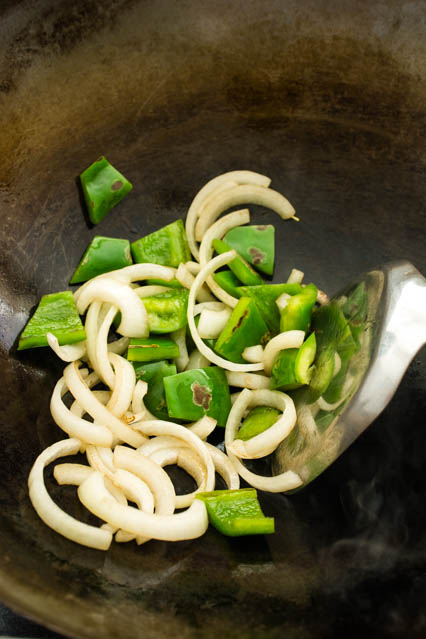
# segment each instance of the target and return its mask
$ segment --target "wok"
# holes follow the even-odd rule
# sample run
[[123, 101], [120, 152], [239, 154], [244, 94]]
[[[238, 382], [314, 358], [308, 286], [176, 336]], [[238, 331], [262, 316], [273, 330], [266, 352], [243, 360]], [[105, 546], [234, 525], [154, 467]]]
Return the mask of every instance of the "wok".
[[[62, 367], [46, 349], [16, 354], [16, 338], [42, 294], [64, 289], [89, 240], [96, 234], [135, 239], [185, 214], [194, 194], [210, 178], [229, 169], [247, 168], [270, 175], [273, 186], [293, 202], [301, 221], [284, 223], [266, 209], [254, 208], [255, 220], [277, 224], [277, 280], [286, 277], [293, 265], [305, 271], [306, 278], [333, 295], [345, 282], [380, 263], [402, 257], [426, 273], [424, 198], [425, 170], [426, 53], [424, 1], [240, 0], [148, 0], [2, 1], [0, 12], [0, 217], [0, 385], [1, 389], [0, 516], [0, 598], [10, 608], [54, 630], [73, 637], [217, 637], [248, 638], [357, 636], [361, 631], [370, 637], [425, 637], [426, 547], [424, 418], [426, 406], [425, 350], [415, 358], [391, 403], [369, 430], [328, 470], [303, 491], [290, 496], [262, 495], [264, 512], [276, 517], [277, 534], [259, 539], [227, 539], [211, 530], [200, 540], [171, 544], [153, 541], [144, 547], [115, 544], [106, 554], [78, 546], [47, 529], [33, 511], [26, 493], [26, 478], [38, 451], [62, 436], [48, 414], [49, 396]], [[134, 191], [96, 228], [87, 225], [76, 176], [102, 153], [134, 183]], [[51, 485], [54, 497], [77, 509], [69, 494]]]

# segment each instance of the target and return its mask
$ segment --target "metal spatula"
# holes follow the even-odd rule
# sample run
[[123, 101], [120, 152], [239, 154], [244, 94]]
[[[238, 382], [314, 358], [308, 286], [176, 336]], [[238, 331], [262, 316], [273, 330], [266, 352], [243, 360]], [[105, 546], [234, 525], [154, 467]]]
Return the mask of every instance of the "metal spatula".
[[310, 403], [303, 394], [296, 403], [298, 419], [296, 427], [291, 436], [281, 444], [275, 453], [272, 465], [274, 474], [290, 469], [298, 473], [306, 485], [330, 465], [374, 420], [383, 410], [392, 398], [410, 362], [426, 341], [426, 280], [412, 264], [406, 261], [397, 261], [370, 271], [359, 278], [332, 299], [343, 311], [354, 329], [353, 333], [357, 341], [357, 350], [348, 360], [343, 362], [344, 370], [340, 369], [336, 376], [338, 382], [321, 397]]

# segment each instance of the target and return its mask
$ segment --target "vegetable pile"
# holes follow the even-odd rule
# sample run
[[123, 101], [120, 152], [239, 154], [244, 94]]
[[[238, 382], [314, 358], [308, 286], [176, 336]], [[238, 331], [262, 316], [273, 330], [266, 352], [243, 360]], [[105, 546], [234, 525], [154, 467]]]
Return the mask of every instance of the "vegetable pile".
[[[335, 375], [340, 359], [337, 353], [343, 334], [351, 350], [346, 319], [335, 331], [335, 342], [331, 347], [320, 337], [327, 310], [317, 304], [328, 300], [313, 284], [303, 285], [303, 273], [294, 269], [286, 283], [267, 284], [261, 275], [272, 276], [274, 265], [274, 226], [251, 226], [248, 208], [221, 215], [228, 209], [248, 202], [272, 208], [283, 219], [296, 218], [294, 209], [284, 196], [269, 188], [269, 178], [249, 171], [234, 171], [212, 179], [198, 192], [188, 211], [185, 226], [180, 219], [130, 244], [127, 240], [95, 236], [70, 281], [81, 285], [75, 292], [65, 291], [44, 296], [20, 337], [18, 350], [49, 345], [67, 365], [53, 391], [50, 404], [53, 420], [69, 436], [44, 450], [35, 462], [28, 479], [30, 500], [39, 516], [51, 528], [71, 540], [93, 548], [106, 550], [114, 537], [117, 542], [135, 540], [139, 545], [153, 538], [172, 541], [201, 537], [210, 523], [226, 535], [266, 534], [274, 531], [274, 520], [263, 516], [255, 489], [277, 492], [293, 490], [303, 484], [301, 477], [290, 469], [277, 476], [261, 476], [248, 469], [242, 460], [262, 458], [272, 453], [292, 432], [298, 419], [291, 392], [303, 388], [315, 398], [320, 398]], [[131, 184], [102, 157], [81, 176], [91, 219], [96, 223], [131, 189]], [[80, 452], [86, 455], [87, 464], [59, 463], [53, 469], [57, 483], [75, 485], [82, 505], [104, 522], [99, 527], [80, 522], [60, 509], [48, 495], [42, 471], [51, 462]], [[194, 478], [197, 488], [191, 493], [178, 495], [164, 467], [177, 464]], [[226, 454], [206, 440], [216, 428], [224, 428]], [[223, 478], [228, 490], [215, 490], [215, 472]], [[336, 327], [341, 317], [341, 309], [334, 309]], [[240, 477], [252, 487], [240, 489]]]

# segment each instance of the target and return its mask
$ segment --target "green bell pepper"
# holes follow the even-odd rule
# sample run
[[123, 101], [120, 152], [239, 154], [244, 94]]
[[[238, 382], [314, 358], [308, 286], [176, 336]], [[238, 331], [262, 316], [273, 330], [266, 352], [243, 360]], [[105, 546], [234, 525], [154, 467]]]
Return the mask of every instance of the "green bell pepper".
[[202, 492], [197, 494], [196, 498], [201, 500], [205, 503], [210, 523], [221, 533], [228, 536], [239, 536], [259, 534], [270, 534], [275, 532], [275, 525], [274, 518], [264, 516], [257, 497], [257, 491], [252, 488], [242, 488], [244, 489], [226, 490], [217, 490], [209, 492]]
[[289, 390], [293, 390], [303, 385], [309, 384], [313, 371], [312, 365], [314, 361], [316, 352], [316, 342], [315, 333], [311, 334], [298, 349], [296, 348], [285, 349], [279, 352], [274, 361], [271, 374], [271, 389]]
[[132, 188], [132, 184], [118, 171], [110, 164], [104, 156], [101, 156], [80, 175], [81, 183], [90, 219], [93, 224], [99, 223], [111, 209], [115, 206], [129, 193]]
[[148, 314], [148, 321], [150, 332], [155, 333], [169, 333], [184, 327], [187, 323], [187, 309], [189, 293], [187, 289], [182, 288], [180, 289], [174, 289], [151, 296], [142, 298], [142, 301]]
[[239, 255], [258, 270], [267, 275], [272, 276], [274, 268], [275, 246], [275, 230], [273, 225], [259, 225], [257, 226], [243, 226], [235, 227], [227, 232], [224, 238], [225, 242], [238, 252]]
[[169, 420], [166, 401], [163, 381], [165, 377], [177, 374], [176, 366], [162, 359], [161, 361], [148, 363], [136, 362], [132, 362], [136, 375], [136, 379], [148, 382], [148, 391], [143, 400], [146, 407], [156, 418], [164, 420]]
[[246, 363], [242, 357], [242, 353], [246, 347], [260, 344], [265, 345], [270, 337], [270, 332], [259, 311], [254, 301], [248, 297], [241, 297], [232, 312], [224, 328], [217, 339], [214, 347], [216, 352], [223, 357], [233, 362], [240, 363]]
[[157, 285], [164, 286], [170, 288], [181, 289], [183, 288], [180, 282], [174, 278], [170, 280], [165, 280], [152, 278], [148, 278], [146, 281], [147, 286], [148, 285]]
[[47, 336], [46, 338], [47, 333], [51, 333], [56, 336], [60, 345], [70, 344], [82, 341], [86, 338], [85, 330], [77, 310], [73, 294], [71, 291], [64, 291], [43, 296], [33, 315], [26, 325], [20, 337], [18, 345], [18, 350], [22, 350], [30, 348], [48, 346]]
[[128, 240], [101, 236], [95, 236], [87, 248], [81, 260], [70, 281], [70, 284], [82, 283], [98, 275], [128, 266], [132, 264], [132, 259], [130, 249], [130, 243]]
[[189, 421], [197, 420], [206, 415], [216, 419], [219, 426], [225, 426], [231, 406], [230, 393], [225, 373], [222, 369], [214, 366], [210, 366], [206, 368], [189, 370], [164, 378], [164, 385], [169, 416]]
[[238, 287], [239, 296], [245, 296], [253, 298], [258, 309], [272, 334], [274, 335], [280, 333], [280, 313], [276, 301], [281, 294], [286, 293], [290, 295], [295, 295], [299, 293], [303, 290], [301, 285], [297, 283], [281, 283], [277, 284], [266, 284], [254, 286], [242, 286]]
[[269, 406], [257, 406], [251, 410], [243, 421], [237, 435], [237, 438], [245, 441], [265, 431], [277, 421], [280, 411]]
[[241, 297], [241, 293], [239, 293], [238, 288], [241, 284], [241, 283], [231, 270], [225, 270], [214, 273], [213, 277], [216, 282], [229, 294], [237, 298]]
[[165, 359], [176, 359], [179, 355], [179, 346], [172, 340], [164, 337], [154, 338], [148, 337], [150, 338], [131, 338], [128, 347], [127, 358], [129, 361], [150, 362]]
[[[241, 256], [237, 255], [228, 265], [229, 268], [240, 281], [242, 284], [249, 285], [259, 285], [264, 283], [262, 278]], [[232, 249], [231, 246], [222, 240], [218, 239], [214, 239], [212, 243], [213, 247], [218, 254], [222, 254]]]
[[280, 331], [283, 332], [290, 330], [300, 330], [307, 331], [310, 325], [312, 310], [316, 301], [318, 290], [314, 284], [309, 284], [302, 288], [301, 292], [290, 297], [287, 304], [281, 312], [280, 323]]
[[154, 263], [173, 267], [177, 267], [182, 262], [186, 262], [190, 260], [191, 256], [186, 236], [183, 220], [179, 219], [170, 224], [152, 233], [137, 240], [131, 244], [131, 249], [135, 262], [140, 263]]

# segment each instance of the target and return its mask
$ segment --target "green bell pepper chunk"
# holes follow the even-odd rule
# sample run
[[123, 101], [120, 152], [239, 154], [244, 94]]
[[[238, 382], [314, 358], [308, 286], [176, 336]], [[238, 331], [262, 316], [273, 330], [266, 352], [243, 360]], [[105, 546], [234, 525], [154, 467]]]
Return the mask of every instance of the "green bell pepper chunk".
[[309, 384], [313, 371], [312, 365], [314, 361], [316, 353], [316, 342], [315, 333], [311, 334], [297, 350], [297, 348], [285, 349], [279, 352], [274, 361], [271, 374], [271, 389], [289, 390], [293, 390], [303, 385]]
[[246, 347], [260, 344], [265, 345], [270, 337], [270, 333], [254, 301], [248, 297], [241, 297], [232, 312], [224, 328], [217, 339], [215, 345], [215, 351], [223, 357], [233, 362], [240, 363], [246, 363], [242, 357], [242, 353]]
[[224, 237], [224, 241], [237, 251], [239, 255], [258, 270], [267, 275], [272, 276], [274, 268], [275, 246], [275, 230], [273, 225], [259, 225], [257, 226], [243, 226], [235, 227], [226, 233]]
[[241, 296], [245, 296], [253, 298], [258, 309], [272, 334], [274, 335], [280, 333], [280, 312], [276, 304], [278, 297], [284, 293], [291, 295], [295, 295], [301, 292], [303, 289], [301, 285], [297, 283], [282, 283], [278, 284], [266, 284], [254, 286], [241, 286], [237, 288]]
[[154, 263], [173, 267], [177, 267], [182, 262], [186, 262], [190, 260], [191, 256], [187, 240], [183, 221], [180, 218], [172, 223], [152, 233], [137, 240], [131, 244], [131, 249], [135, 262], [140, 263]]
[[173, 279], [168, 281], [160, 279], [149, 278], [145, 281], [147, 285], [158, 285], [168, 287], [170, 288], [181, 289], [183, 288], [179, 281], [174, 278]]
[[141, 298], [148, 315], [148, 321], [150, 332], [155, 333], [169, 333], [184, 327], [187, 323], [187, 310], [189, 291], [183, 288], [166, 291], [157, 295]]
[[301, 330], [306, 331], [309, 327], [311, 319], [311, 313], [316, 301], [318, 290], [314, 284], [309, 284], [302, 288], [301, 292], [289, 298], [287, 305], [281, 312], [280, 323], [280, 331], [283, 332], [290, 330]]
[[70, 290], [46, 295], [41, 298], [40, 302], [33, 315], [26, 325], [20, 337], [18, 345], [18, 350], [22, 350], [30, 348], [48, 346], [47, 336], [46, 338], [47, 333], [53, 333], [57, 338], [60, 345], [70, 344], [82, 341], [86, 338], [85, 330], [77, 310], [73, 294]]
[[70, 284], [82, 283], [98, 275], [128, 266], [132, 264], [132, 259], [130, 249], [130, 243], [128, 240], [101, 236], [95, 236], [87, 248], [81, 260], [70, 281]]
[[269, 406], [257, 406], [251, 410], [243, 421], [237, 435], [237, 438], [245, 441], [265, 431], [276, 422], [280, 414], [278, 410]]
[[205, 368], [189, 370], [164, 378], [164, 384], [169, 417], [191, 421], [195, 421], [206, 415], [216, 419], [219, 426], [225, 426], [231, 406], [230, 393], [225, 373], [222, 369], [214, 366], [210, 366]]
[[111, 209], [115, 206], [129, 193], [132, 188], [132, 184], [117, 170], [110, 164], [104, 156], [101, 156], [80, 175], [81, 183], [90, 219], [93, 224], [99, 223]]
[[156, 338], [131, 338], [128, 347], [127, 358], [129, 361], [150, 362], [165, 359], [176, 359], [179, 355], [179, 346], [172, 340], [164, 337]]
[[146, 407], [156, 418], [168, 421], [169, 419], [163, 381], [165, 377], [177, 374], [176, 366], [162, 359], [161, 361], [148, 363], [136, 362], [132, 362], [136, 375], [136, 379], [148, 382], [148, 390], [143, 400]]
[[[249, 285], [259, 285], [264, 283], [262, 278], [241, 256], [237, 255], [228, 265], [229, 268], [240, 281], [242, 284]], [[231, 246], [222, 240], [218, 239], [214, 239], [212, 243], [213, 247], [218, 254], [221, 254], [231, 250]]]
[[274, 518], [265, 516], [262, 511], [257, 496], [257, 491], [252, 488], [242, 488], [244, 489], [224, 490], [197, 493], [196, 497], [205, 503], [210, 523], [221, 533], [228, 536], [239, 536], [259, 534], [270, 534], [275, 532]]
[[214, 273], [213, 277], [216, 282], [229, 294], [238, 299], [241, 295], [238, 289], [241, 283], [231, 270], [225, 270]]

